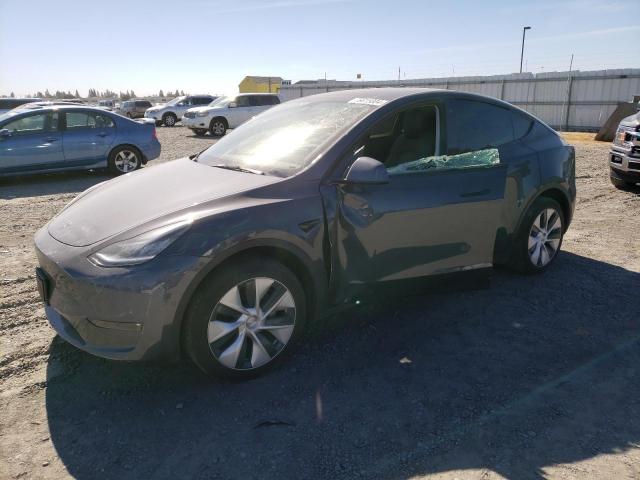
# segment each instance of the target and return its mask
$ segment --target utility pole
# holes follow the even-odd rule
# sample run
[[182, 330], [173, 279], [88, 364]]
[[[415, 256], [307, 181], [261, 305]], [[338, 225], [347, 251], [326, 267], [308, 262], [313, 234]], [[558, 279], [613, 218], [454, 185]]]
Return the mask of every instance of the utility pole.
[[525, 39], [526, 31], [532, 28], [530, 26], [526, 26], [524, 27], [523, 28], [523, 32], [522, 43], [521, 54], [520, 69], [520, 73], [522, 73], [523, 58], [524, 48]]

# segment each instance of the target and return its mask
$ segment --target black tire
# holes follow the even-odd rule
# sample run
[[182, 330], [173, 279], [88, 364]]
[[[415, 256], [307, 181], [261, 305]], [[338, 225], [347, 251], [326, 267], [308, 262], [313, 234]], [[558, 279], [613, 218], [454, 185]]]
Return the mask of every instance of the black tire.
[[[520, 228], [515, 237], [509, 266], [515, 270], [525, 274], [536, 274], [544, 272], [553, 264], [561, 250], [562, 242], [565, 229], [565, 217], [562, 209], [558, 202], [551, 198], [547, 197], [538, 197], [524, 215]], [[534, 221], [540, 216], [543, 211], [548, 211], [549, 209], [553, 210], [560, 220], [560, 227], [552, 229], [549, 233], [548, 237], [550, 241], [559, 240], [557, 247], [551, 256], [549, 252], [551, 248], [544, 245], [539, 247], [540, 250], [545, 249], [546, 254], [550, 256], [550, 260], [546, 263], [542, 264], [542, 262], [536, 264], [532, 259], [529, 246], [529, 238], [533, 228]], [[548, 224], [552, 222], [554, 217], [550, 215]]]
[[[306, 297], [302, 285], [297, 277], [284, 265], [270, 258], [255, 255], [245, 258], [235, 263], [223, 266], [212, 273], [198, 288], [191, 300], [186, 313], [183, 332], [183, 340], [185, 349], [192, 361], [207, 375], [239, 380], [256, 376], [262, 374], [282, 361], [286, 355], [290, 353], [304, 332], [306, 321]], [[270, 293], [277, 295], [273, 286], [277, 283], [279, 287], [283, 286], [290, 292], [295, 304], [293, 332], [288, 341], [266, 364], [252, 368], [250, 364], [255, 346], [248, 333], [242, 343], [236, 360], [232, 361], [236, 368], [231, 368], [223, 364], [214, 354], [216, 343], [225, 342], [222, 351], [239, 339], [239, 330], [234, 330], [210, 345], [208, 335], [210, 318], [216, 309], [216, 316], [221, 318], [220, 308], [229, 313], [232, 320], [237, 315], [236, 311], [220, 305], [220, 300], [230, 291], [240, 285], [248, 285], [245, 295], [246, 303], [251, 304], [250, 296], [252, 279], [266, 277], [276, 281], [264, 295], [261, 303], [268, 302]], [[288, 309], [284, 315], [291, 313]], [[278, 344], [277, 338], [274, 344]]]
[[167, 113], [163, 115], [162, 120], [163, 125], [167, 127], [174, 127], [178, 120], [175, 114], [171, 113]]
[[610, 180], [614, 187], [621, 190], [627, 190], [631, 189], [635, 187], [635, 183], [633, 182], [629, 182], [615, 177], [611, 175], [610, 176]]
[[198, 136], [204, 136], [207, 132], [209, 130], [205, 129], [193, 129], [194, 134]]
[[[108, 170], [114, 175], [119, 175], [132, 172], [139, 169], [142, 164], [142, 154], [137, 148], [128, 145], [125, 145], [114, 148], [110, 153], [108, 159]], [[125, 169], [124, 165], [126, 161], [127, 167]], [[118, 158], [121, 153], [122, 155]], [[126, 160], [123, 156], [127, 158]]]
[[212, 136], [220, 137], [225, 135], [226, 131], [228, 128], [228, 123], [223, 117], [217, 117], [212, 119], [210, 123], [209, 130]]

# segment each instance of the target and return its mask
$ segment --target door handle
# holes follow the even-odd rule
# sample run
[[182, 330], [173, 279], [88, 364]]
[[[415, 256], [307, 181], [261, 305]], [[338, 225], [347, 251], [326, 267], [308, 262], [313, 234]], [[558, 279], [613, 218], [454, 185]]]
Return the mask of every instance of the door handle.
[[54, 137], [50, 137], [45, 140], [48, 142], [54, 142], [58, 140], [59, 139]]
[[103, 138], [107, 136], [107, 133], [103, 132], [99, 133], [96, 135], [99, 137], [103, 137]]

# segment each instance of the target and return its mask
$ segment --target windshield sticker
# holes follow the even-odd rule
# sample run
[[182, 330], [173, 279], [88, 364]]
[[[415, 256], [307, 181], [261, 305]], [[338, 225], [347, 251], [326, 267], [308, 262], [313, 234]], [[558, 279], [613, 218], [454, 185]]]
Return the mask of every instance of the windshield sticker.
[[379, 99], [373, 98], [362, 98], [358, 97], [348, 101], [348, 103], [355, 104], [362, 104], [376, 106], [380, 106], [385, 104], [389, 102], [386, 100]]

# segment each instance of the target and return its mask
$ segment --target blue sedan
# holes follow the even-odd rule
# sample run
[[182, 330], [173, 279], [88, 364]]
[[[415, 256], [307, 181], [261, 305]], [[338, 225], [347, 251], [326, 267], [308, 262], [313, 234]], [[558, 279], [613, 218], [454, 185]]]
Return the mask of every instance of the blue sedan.
[[92, 169], [108, 167], [112, 173], [118, 175], [133, 171], [160, 155], [161, 147], [156, 135], [155, 125], [137, 122], [101, 109], [84, 106], [53, 106], [15, 109], [0, 116], [0, 176], [80, 169]]

